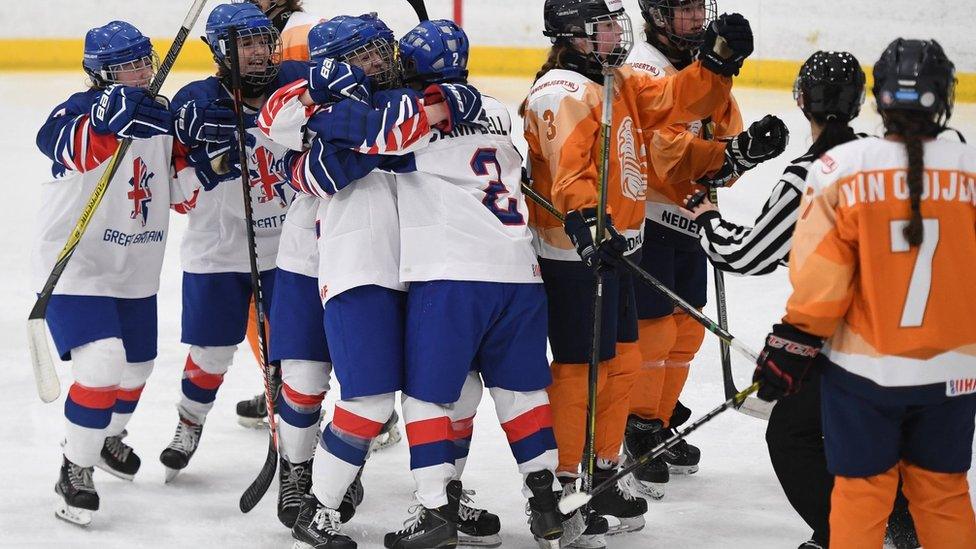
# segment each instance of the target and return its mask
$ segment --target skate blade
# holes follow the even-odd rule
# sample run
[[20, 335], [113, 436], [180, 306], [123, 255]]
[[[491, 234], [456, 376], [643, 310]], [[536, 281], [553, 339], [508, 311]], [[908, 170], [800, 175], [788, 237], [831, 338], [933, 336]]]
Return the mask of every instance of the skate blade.
[[67, 522], [81, 526], [88, 526], [92, 521], [94, 512], [88, 509], [84, 509], [67, 505], [63, 500], [58, 502], [55, 508], [55, 513], [58, 518]]
[[684, 475], [688, 475], [696, 473], [699, 469], [699, 465], [677, 465], [669, 464], [669, 472], [672, 474]]
[[474, 536], [463, 534], [459, 529], [458, 534], [458, 546], [477, 547], [497, 547], [501, 546], [502, 542], [501, 536], [497, 534], [493, 534], [485, 536]]
[[563, 521], [561, 525], [563, 529], [562, 535], [558, 540], [559, 547], [568, 547], [583, 535], [586, 528], [585, 520], [581, 513], [577, 510], [571, 516], [568, 520]]
[[535, 537], [535, 539], [539, 548], [542, 549], [558, 549], [561, 547], [559, 539], [549, 540], [542, 538]]
[[[643, 516], [624, 518], [616, 517], [607, 517], [611, 522], [609, 529], [605, 536], [611, 536], [638, 531], [644, 528], [645, 524], [645, 520]], [[611, 521], [617, 520], [616, 525]]]
[[120, 472], [111, 468], [104, 460], [101, 460], [94, 466], [117, 478], [128, 481], [133, 481], [135, 474], [128, 474]]
[[370, 446], [370, 453], [381, 451], [389, 448], [399, 443], [402, 439], [402, 435], [398, 426], [394, 426], [388, 433], [382, 434], [374, 438]]
[[164, 466], [165, 474], [164, 483], [168, 484], [172, 481], [178, 476], [181, 471], [180, 469], [175, 469], [168, 467]]
[[238, 415], [237, 420], [238, 424], [246, 428], [257, 429], [264, 430], [267, 426], [267, 417], [254, 418], [250, 418], [239, 416]]
[[573, 542], [563, 547], [570, 549], [606, 549], [607, 546], [604, 534], [594, 534], [590, 535], [582, 535]]
[[291, 545], [292, 549], [314, 549], [313, 546], [307, 543], [297, 540], [295, 540], [292, 546]]

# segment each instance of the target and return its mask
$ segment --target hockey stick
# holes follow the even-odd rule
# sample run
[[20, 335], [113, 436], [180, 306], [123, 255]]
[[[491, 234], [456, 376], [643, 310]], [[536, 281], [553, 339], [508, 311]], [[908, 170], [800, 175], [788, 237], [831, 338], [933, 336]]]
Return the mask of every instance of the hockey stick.
[[566, 495], [559, 502], [558, 506], [561, 513], [568, 514], [588, 503], [595, 496], [613, 487], [622, 479], [661, 455], [668, 449], [674, 446], [684, 439], [691, 433], [729, 408], [741, 409], [748, 396], [759, 389], [759, 383], [756, 382], [740, 392], [734, 395], [683, 429], [679, 430], [665, 441], [646, 452], [624, 467], [619, 469], [615, 474], [588, 492], [577, 492]]
[[[754, 363], [758, 360], [758, 354], [754, 351], [747, 347], [725, 329], [718, 325], [694, 307], [685, 301], [669, 288], [641, 268], [626, 256], [621, 256], [621, 263], [643, 282], [653, 287], [667, 297], [672, 304], [684, 311], [695, 320], [704, 326], [709, 331], [728, 343], [730, 347]], [[736, 409], [744, 414], [763, 419], [768, 419], [769, 411], [774, 404], [751, 397], [744, 400]], [[565, 216], [523, 180], [521, 187], [524, 193], [541, 207], [560, 220]]]
[[[60, 385], [48, 344], [45, 326], [46, 311], [56, 285], [78, 245], [106, 192], [132, 142], [132, 138], [124, 138], [108, 162], [106, 170], [99, 179], [57, 259], [28, 317], [28, 343], [38, 394], [43, 402], [52, 402], [60, 396]], [[153, 96], [158, 94], [176, 59], [192, 27], [203, 10], [206, 0], [195, 0], [185, 18], [175, 38], [149, 87], [149, 93]]]
[[[595, 282], [593, 298], [593, 328], [591, 336], [591, 354], [588, 368], [587, 407], [584, 456], [586, 462], [582, 485], [584, 491], [592, 486], [596, 463], [595, 437], [598, 376], [601, 348], [603, 299], [604, 275], [599, 267], [595, 272]], [[595, 241], [598, 246], [602, 244], [606, 235], [606, 216], [610, 137], [612, 118], [613, 72], [606, 69], [604, 73], [603, 108], [601, 124], [601, 136], [602, 144], [595, 233]]]
[[429, 20], [428, 14], [426, 8], [424, 0], [407, 0], [407, 1], [415, 11], [417, 15], [420, 22], [423, 22]]
[[243, 513], [249, 512], [261, 499], [271, 484], [277, 468], [278, 454], [278, 439], [277, 428], [274, 412], [274, 396], [272, 392], [272, 369], [268, 359], [264, 298], [257, 260], [257, 247], [254, 227], [250, 177], [246, 144], [246, 131], [244, 119], [244, 105], [241, 78], [241, 68], [238, 47], [238, 29], [232, 26], [228, 30], [228, 54], [230, 62], [231, 81], [237, 129], [237, 152], [241, 165], [241, 175], [246, 232], [249, 249], [249, 256], [251, 283], [255, 306], [258, 342], [261, 357], [269, 433], [269, 446], [266, 460], [255, 480], [251, 483], [240, 498], [239, 507]]

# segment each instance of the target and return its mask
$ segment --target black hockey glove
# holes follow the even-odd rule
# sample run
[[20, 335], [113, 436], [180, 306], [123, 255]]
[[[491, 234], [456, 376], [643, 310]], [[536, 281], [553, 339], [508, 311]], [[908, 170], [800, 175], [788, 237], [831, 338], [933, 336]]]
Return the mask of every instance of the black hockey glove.
[[753, 35], [749, 22], [740, 13], [723, 14], [710, 24], [705, 31], [703, 43], [699, 50], [698, 56], [705, 68], [724, 76], [732, 76], [737, 75], [745, 59], [752, 54], [754, 47]]
[[772, 401], [796, 393], [799, 389], [808, 371], [822, 348], [823, 342], [821, 338], [805, 332], [787, 323], [773, 325], [773, 331], [767, 336], [765, 347], [759, 356], [752, 380], [762, 383], [757, 395], [761, 400]]
[[786, 148], [789, 138], [789, 131], [783, 121], [772, 115], [767, 115], [760, 120], [754, 123], [745, 131], [728, 141], [726, 145], [724, 163], [717, 173], [712, 176], [699, 179], [697, 183], [710, 187], [723, 187], [760, 163], [767, 161], [781, 154]]
[[603, 243], [597, 247], [595, 243], [596, 221], [596, 208], [585, 208], [581, 210], [572, 210], [565, 216], [564, 229], [576, 248], [584, 264], [593, 269], [612, 267], [618, 264], [621, 256], [627, 248], [627, 241], [612, 225], [611, 217], [608, 213], [606, 220], [606, 235]]

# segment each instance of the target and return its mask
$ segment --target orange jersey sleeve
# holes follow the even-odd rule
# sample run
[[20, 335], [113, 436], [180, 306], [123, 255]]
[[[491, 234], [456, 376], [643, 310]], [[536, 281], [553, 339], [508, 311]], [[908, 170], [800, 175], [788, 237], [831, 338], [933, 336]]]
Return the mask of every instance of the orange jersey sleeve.
[[910, 386], [976, 377], [976, 298], [971, 289], [972, 274], [976, 268], [976, 149], [957, 143], [936, 140], [925, 144], [925, 187], [921, 202], [924, 236], [921, 246], [911, 247], [901, 232], [910, 217], [904, 144], [872, 137], [836, 147], [811, 166], [794, 236], [790, 262], [790, 275], [794, 288], [784, 320], [810, 333], [829, 338], [829, 357], [841, 367], [884, 386]]

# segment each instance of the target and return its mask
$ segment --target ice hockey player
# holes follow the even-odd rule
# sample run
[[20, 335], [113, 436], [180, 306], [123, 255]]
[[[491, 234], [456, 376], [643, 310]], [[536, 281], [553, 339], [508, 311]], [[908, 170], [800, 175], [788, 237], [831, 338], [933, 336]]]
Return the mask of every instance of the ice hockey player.
[[[875, 65], [873, 93], [885, 127], [885, 137], [857, 139], [833, 148], [810, 165], [790, 253], [791, 294], [782, 323], [775, 325], [758, 360], [754, 379], [762, 382], [759, 397], [768, 400], [799, 394], [811, 368], [820, 368], [824, 442], [828, 469], [835, 477], [830, 504], [830, 548], [880, 547], [900, 478], [923, 547], [953, 548], [976, 547], [976, 526], [966, 474], [971, 465], [976, 396], [976, 358], [965, 351], [976, 343], [976, 301], [968, 289], [976, 248], [976, 179], [976, 149], [958, 142], [936, 139], [953, 112], [954, 67], [936, 41], [898, 39], [891, 43]], [[829, 360], [816, 360], [821, 351]]]
[[[865, 75], [856, 58], [848, 52], [817, 51], [801, 67], [794, 86], [794, 97], [809, 122], [813, 143], [807, 151], [789, 165], [763, 205], [762, 210], [751, 227], [744, 227], [722, 219], [717, 207], [703, 196], [701, 203], [690, 212], [702, 237], [701, 243], [713, 264], [727, 272], [743, 275], [760, 275], [772, 272], [779, 264], [787, 264], [795, 226], [810, 164], [834, 147], [858, 138], [849, 124], [858, 114], [864, 99]], [[812, 369], [807, 380], [796, 394], [780, 399], [770, 414], [766, 435], [771, 463], [789, 501], [813, 531], [811, 539], [799, 547], [826, 548], [829, 542], [828, 518], [833, 477], [827, 469], [820, 415], [820, 392], [819, 369]], [[888, 520], [888, 543], [899, 549], [913, 549], [918, 546], [913, 525], [904, 496], [899, 491], [894, 510]]]
[[[412, 148], [423, 145], [433, 122], [419, 98], [393, 89], [398, 77], [392, 31], [372, 13], [355, 17], [341, 16], [315, 26], [308, 36], [313, 64], [302, 79], [272, 95], [260, 117], [267, 132], [297, 150], [302, 144], [301, 128], [307, 128], [311, 146], [303, 153], [292, 152], [286, 162], [290, 168], [291, 184], [302, 192], [318, 198], [318, 283], [324, 307], [324, 324], [335, 373], [342, 387], [342, 398], [336, 405], [332, 421], [325, 427], [313, 461], [312, 496], [304, 499], [292, 535], [305, 547], [355, 547], [355, 542], [341, 534], [340, 502], [363, 465], [371, 442], [393, 412], [395, 392], [401, 388], [405, 294], [398, 272], [399, 241], [393, 175], [377, 172], [384, 154], [407, 154]], [[378, 100], [376, 109], [368, 102], [386, 89], [386, 99]]]
[[427, 146], [414, 152], [396, 177], [400, 235], [400, 280], [409, 285], [406, 309], [404, 415], [418, 503], [404, 528], [386, 535], [386, 548], [401, 549], [442, 546], [456, 539], [461, 545], [500, 546], [498, 516], [469, 506], [470, 493], [463, 490], [460, 480], [469, 441], [473, 419], [482, 394], [482, 378], [489, 389], [524, 482], [523, 493], [529, 500], [530, 530], [543, 547], [558, 547], [562, 528], [554, 497], [556, 449], [546, 388], [552, 382], [546, 355], [546, 315], [545, 296], [527, 224], [528, 214], [520, 189], [522, 158], [512, 142], [510, 116], [505, 106], [493, 97], [483, 97], [467, 83], [468, 38], [462, 29], [449, 20], [424, 21], [399, 39], [399, 52], [405, 83], [425, 97], [426, 104], [446, 102], [452, 112], [448, 123], [438, 127]]
[[[719, 187], [757, 164], [780, 154], [785, 148], [788, 132], [780, 120], [771, 117], [769, 138], [754, 132], [742, 132], [742, 118], [734, 98], [730, 96], [704, 119], [663, 129], [643, 128], [648, 144], [647, 174], [648, 186], [640, 266], [698, 309], [706, 304], [707, 260], [699, 245], [695, 224], [680, 211], [685, 196], [697, 187], [697, 180]], [[704, 328], [654, 288], [639, 284], [635, 287], [641, 363], [631, 395], [624, 450], [632, 460], [671, 436], [680, 421], [687, 420], [688, 414], [675, 414], [675, 407], [686, 380], [692, 360], [704, 340]], [[707, 28], [716, 20], [715, 0], [641, 0], [639, 4], [644, 21], [644, 40], [636, 40], [627, 64], [658, 79], [690, 65], [696, 58]], [[669, 478], [669, 470], [680, 474], [697, 472], [700, 450], [684, 440], [635, 474], [643, 494], [656, 500], [664, 496], [663, 485]]]
[[115, 21], [90, 30], [85, 37], [83, 67], [90, 79], [90, 89], [74, 94], [55, 108], [38, 133], [37, 146], [52, 162], [52, 180], [42, 188], [41, 229], [32, 253], [33, 287], [40, 291], [85, 204], [123, 138], [133, 138], [131, 147], [119, 163], [120, 167], [66, 267], [49, 302], [46, 319], [60, 358], [72, 362], [73, 381], [65, 401], [66, 433], [60, 477], [54, 489], [58, 495], [57, 517], [86, 526], [100, 505], [93, 481], [93, 466], [130, 481], [140, 468], [140, 458], [124, 441], [126, 424], [134, 411], [157, 354], [157, 289], [167, 235], [170, 206], [183, 212], [192, 206], [197, 181], [183, 159], [185, 152], [173, 139], [173, 117], [162, 99], [154, 99], [147, 91], [159, 61], [148, 38], [128, 22]]
[[218, 67], [218, 75], [188, 84], [175, 95], [171, 107], [175, 117], [176, 137], [191, 150], [189, 158], [204, 189], [189, 216], [189, 225], [181, 246], [183, 277], [182, 341], [190, 346], [182, 381], [182, 397], [178, 405], [179, 421], [172, 441], [160, 456], [169, 480], [188, 464], [198, 445], [203, 426], [238, 344], [244, 340], [252, 291], [241, 189], [241, 162], [236, 153], [235, 120], [229, 86], [228, 28], [238, 27], [248, 158], [258, 262], [265, 301], [269, 303], [274, 291], [274, 263], [282, 222], [294, 193], [287, 183], [281, 156], [288, 150], [270, 141], [255, 128], [255, 116], [269, 93], [307, 71], [301, 62], [281, 62], [278, 35], [268, 18], [252, 3], [219, 4], [208, 17], [205, 36]]
[[[595, 433], [597, 464], [593, 482], [598, 484], [614, 474], [625, 429], [632, 385], [640, 368], [633, 282], [629, 273], [613, 266], [620, 253], [639, 254], [645, 207], [647, 130], [706, 118], [728, 99], [732, 76], [752, 49], [752, 34], [747, 21], [740, 15], [724, 16], [705, 33], [706, 56], [670, 78], [657, 79], [623, 64], [634, 41], [629, 20], [619, 0], [547, 0], [544, 7], [545, 33], [554, 42], [549, 57], [539, 73], [523, 107], [530, 171], [538, 191], [567, 216], [563, 225], [542, 208], [530, 206], [530, 220], [549, 304], [549, 338], [554, 357], [553, 382], [549, 390], [559, 457], [558, 474], [568, 487], [578, 474], [584, 443], [591, 333], [593, 329], [592, 304], [596, 269], [603, 269], [605, 282]], [[604, 70], [613, 70], [619, 92], [614, 97], [608, 172], [608, 241], [593, 243], [601, 152], [600, 128]], [[598, 514], [615, 516], [620, 523], [615, 532], [643, 528], [647, 502], [618, 487], [594, 498], [591, 505]], [[733, 55], [726, 59], [712, 50], [719, 35], [729, 43]]]

